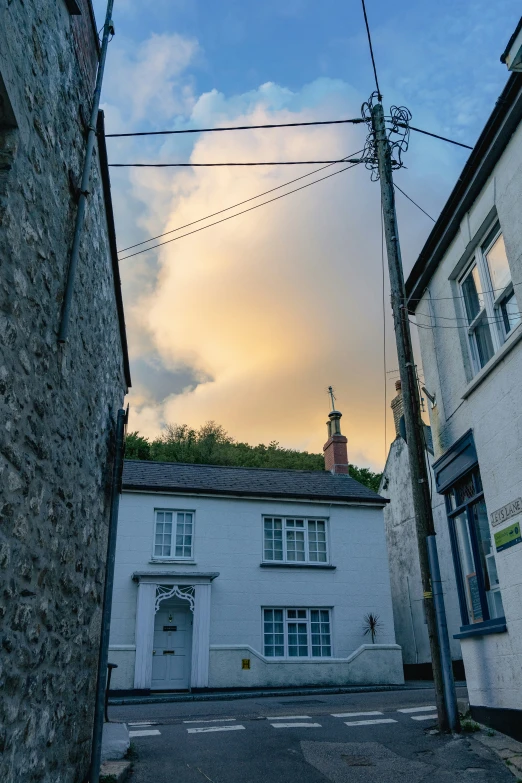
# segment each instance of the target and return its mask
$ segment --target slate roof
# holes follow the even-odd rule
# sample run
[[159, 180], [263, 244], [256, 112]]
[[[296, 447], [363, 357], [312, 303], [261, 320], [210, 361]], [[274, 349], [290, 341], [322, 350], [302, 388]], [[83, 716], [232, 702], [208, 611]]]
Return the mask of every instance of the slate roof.
[[307, 500], [332, 500], [350, 502], [387, 503], [388, 501], [349, 476], [332, 474], [326, 471], [290, 470], [234, 467], [168, 462], [158, 462], [134, 460], [125, 460], [123, 474], [123, 489], [187, 493], [205, 493], [240, 496], [293, 498]]

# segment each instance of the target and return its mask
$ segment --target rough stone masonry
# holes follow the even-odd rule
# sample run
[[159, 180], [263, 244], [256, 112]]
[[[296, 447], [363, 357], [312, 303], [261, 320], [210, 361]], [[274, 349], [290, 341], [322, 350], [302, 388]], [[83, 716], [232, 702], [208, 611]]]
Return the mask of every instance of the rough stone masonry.
[[0, 0], [0, 780], [4, 783], [83, 783], [89, 762], [107, 539], [115, 418], [129, 383], [125, 337], [108, 182], [100, 155], [101, 140], [95, 154], [68, 343], [60, 347], [56, 340], [76, 212], [74, 185], [80, 179], [85, 146], [82, 112], [88, 118], [98, 57], [98, 44], [90, 0]]

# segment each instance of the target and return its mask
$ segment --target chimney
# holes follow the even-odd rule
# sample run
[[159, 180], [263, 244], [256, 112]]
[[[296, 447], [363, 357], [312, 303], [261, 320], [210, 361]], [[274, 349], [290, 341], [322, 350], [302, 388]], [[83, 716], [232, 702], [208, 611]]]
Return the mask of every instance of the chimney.
[[347, 438], [341, 434], [340, 421], [342, 413], [334, 409], [329, 414], [329, 420], [327, 423], [328, 439], [323, 448], [325, 463], [325, 469], [334, 474], [348, 474]]
[[401, 385], [401, 381], [397, 379], [395, 386], [397, 393], [396, 397], [392, 400], [390, 406], [393, 412], [396, 435], [397, 438], [400, 434], [400, 420], [404, 413], [403, 399], [402, 394]]

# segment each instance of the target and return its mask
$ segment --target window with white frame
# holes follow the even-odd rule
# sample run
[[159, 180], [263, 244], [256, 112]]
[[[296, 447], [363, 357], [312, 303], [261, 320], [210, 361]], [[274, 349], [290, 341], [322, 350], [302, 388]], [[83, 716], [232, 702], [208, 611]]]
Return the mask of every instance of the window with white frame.
[[267, 608], [263, 610], [264, 636], [264, 654], [268, 657], [304, 658], [315, 657], [331, 657], [332, 653], [330, 618], [330, 610], [322, 608]]
[[154, 548], [153, 552], [154, 558], [175, 559], [191, 559], [193, 548], [193, 536], [194, 516], [193, 512], [165, 510], [156, 510], [155, 519]]
[[303, 518], [264, 517], [264, 560], [270, 562], [315, 563], [328, 563], [327, 538], [327, 520]]
[[520, 322], [521, 318], [514, 291], [503, 236], [499, 225], [497, 222], [479, 245], [471, 263], [459, 280], [459, 284], [468, 325], [468, 335], [473, 365], [477, 373], [488, 362], [514, 329]]

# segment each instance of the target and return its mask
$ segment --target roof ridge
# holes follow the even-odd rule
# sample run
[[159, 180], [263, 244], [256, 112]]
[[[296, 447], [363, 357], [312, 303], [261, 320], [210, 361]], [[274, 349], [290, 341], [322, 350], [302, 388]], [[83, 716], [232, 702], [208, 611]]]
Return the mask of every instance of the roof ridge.
[[220, 465], [208, 463], [198, 463], [173, 461], [137, 460], [128, 458], [124, 460], [127, 463], [136, 463], [160, 465], [176, 465], [202, 468], [202, 467], [239, 470], [276, 472], [280, 473], [285, 472], [305, 474], [339, 476], [351, 478], [357, 480], [352, 477], [345, 474], [333, 474], [329, 471], [323, 470], [299, 469], [285, 468], [270, 468], [251, 466]]

